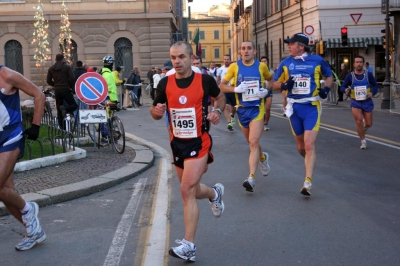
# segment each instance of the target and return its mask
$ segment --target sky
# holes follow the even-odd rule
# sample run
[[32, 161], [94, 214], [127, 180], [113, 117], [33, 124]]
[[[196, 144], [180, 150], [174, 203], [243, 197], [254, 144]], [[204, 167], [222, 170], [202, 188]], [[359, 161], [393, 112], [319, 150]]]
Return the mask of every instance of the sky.
[[230, 0], [193, 0], [193, 2], [188, 4], [191, 6], [191, 12], [199, 12], [208, 11], [211, 6], [216, 5], [223, 3], [230, 4]]

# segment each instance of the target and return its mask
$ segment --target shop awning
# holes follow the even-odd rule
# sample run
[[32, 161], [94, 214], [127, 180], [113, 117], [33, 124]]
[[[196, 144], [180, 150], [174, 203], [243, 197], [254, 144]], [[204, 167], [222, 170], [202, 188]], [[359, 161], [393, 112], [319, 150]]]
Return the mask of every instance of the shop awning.
[[363, 38], [348, 38], [348, 45], [346, 46], [342, 46], [340, 38], [333, 38], [327, 39], [327, 48], [367, 48], [368, 45], [382, 45], [382, 39], [379, 37], [367, 37]]

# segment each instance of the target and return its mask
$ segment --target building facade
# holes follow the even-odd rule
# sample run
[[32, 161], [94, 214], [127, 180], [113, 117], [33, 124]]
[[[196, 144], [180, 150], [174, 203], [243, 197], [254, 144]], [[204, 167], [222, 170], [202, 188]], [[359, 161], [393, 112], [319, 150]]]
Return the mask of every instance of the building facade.
[[[323, 56], [332, 66], [335, 71], [339, 72], [341, 63], [345, 63], [351, 70], [354, 56], [362, 54], [373, 69], [378, 81], [383, 81], [385, 73], [385, 52], [382, 45], [381, 30], [385, 28], [385, 16], [382, 12], [382, 0], [347, 1], [341, 0], [336, 1], [324, 0], [255, 0], [250, 3], [244, 0], [231, 0], [231, 12], [233, 30], [238, 37], [245, 32], [239, 26], [243, 24], [246, 17], [246, 8], [251, 5], [252, 9], [251, 13], [253, 26], [252, 39], [256, 45], [259, 57], [265, 54], [269, 59], [270, 67], [275, 68], [288, 54], [287, 46], [283, 41], [294, 34], [300, 32], [306, 33], [312, 41], [312, 49], [315, 53], [315, 44], [320, 41], [324, 42]], [[348, 27], [348, 46], [341, 46], [341, 27]], [[392, 17], [391, 21], [395, 27], [394, 19]], [[393, 76], [396, 69], [392, 68]]]
[[226, 54], [231, 54], [231, 29], [229, 15], [229, 7], [224, 4], [211, 7], [208, 12], [197, 12], [191, 13], [188, 21], [189, 37], [189, 41], [192, 45], [193, 51], [196, 51], [196, 45], [193, 41], [198, 28], [200, 32], [200, 41], [201, 45], [203, 66], [209, 67], [208, 66], [210, 62], [214, 62], [218, 66], [223, 65], [223, 56]]
[[[182, 15], [182, 0], [66, 0], [65, 4], [67, 5], [73, 46], [72, 55], [73, 62], [82, 61], [90, 66], [103, 67], [102, 58], [107, 55], [115, 56], [115, 66], [124, 66], [126, 77], [134, 66], [139, 66], [143, 79], [151, 66], [161, 66], [169, 56], [169, 49], [172, 42], [172, 35], [179, 28]], [[35, 46], [31, 44], [34, 30], [35, 14], [34, 6], [38, 4], [38, 0], [0, 0], [0, 63], [18, 71], [38, 85], [43, 83], [39, 70], [35, 65], [34, 54]], [[55, 55], [60, 53], [60, 18], [62, 1], [52, 0], [42, 0], [45, 20], [49, 23], [48, 33], [51, 60], [46, 63], [46, 71], [54, 63]]]

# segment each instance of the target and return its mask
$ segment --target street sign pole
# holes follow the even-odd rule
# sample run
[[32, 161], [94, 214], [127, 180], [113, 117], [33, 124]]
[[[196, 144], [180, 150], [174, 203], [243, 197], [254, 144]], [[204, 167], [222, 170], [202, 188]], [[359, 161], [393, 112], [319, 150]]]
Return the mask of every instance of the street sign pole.
[[[390, 75], [389, 52], [390, 46], [388, 42], [387, 43], [385, 49], [385, 79], [383, 83], [383, 97], [381, 105], [381, 109], [387, 109], [394, 108], [394, 102], [391, 103], [390, 96]], [[389, 0], [385, 0], [385, 14], [386, 12], [385, 21], [385, 29], [387, 36], [387, 41], [390, 33], [389, 23], [390, 21], [389, 14]]]

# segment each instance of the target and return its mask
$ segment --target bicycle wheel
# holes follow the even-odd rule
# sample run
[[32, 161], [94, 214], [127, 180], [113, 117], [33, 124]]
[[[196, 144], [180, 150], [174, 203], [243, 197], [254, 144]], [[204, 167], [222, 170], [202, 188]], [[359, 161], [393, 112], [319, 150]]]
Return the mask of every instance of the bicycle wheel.
[[[99, 136], [100, 132], [100, 126], [97, 124], [86, 124], [86, 130], [87, 128], [88, 135], [93, 142], [95, 141], [93, 133], [93, 127], [95, 127], [95, 131], [97, 135], [97, 137]], [[98, 139], [99, 141], [99, 138]]]
[[54, 124], [54, 120], [52, 112], [52, 109], [50, 103], [47, 101], [45, 101], [44, 108], [44, 114], [45, 116], [48, 121], [46, 121], [50, 124], [48, 125], [52, 125]]
[[125, 133], [122, 121], [120, 119], [118, 116], [113, 116], [110, 121], [111, 125], [111, 131], [110, 133], [112, 144], [115, 150], [120, 154], [124, 153], [125, 147]]
[[136, 95], [132, 90], [131, 92], [130, 90], [129, 95], [131, 102], [133, 108], [137, 108], [139, 107], [138, 100], [138, 99]]

